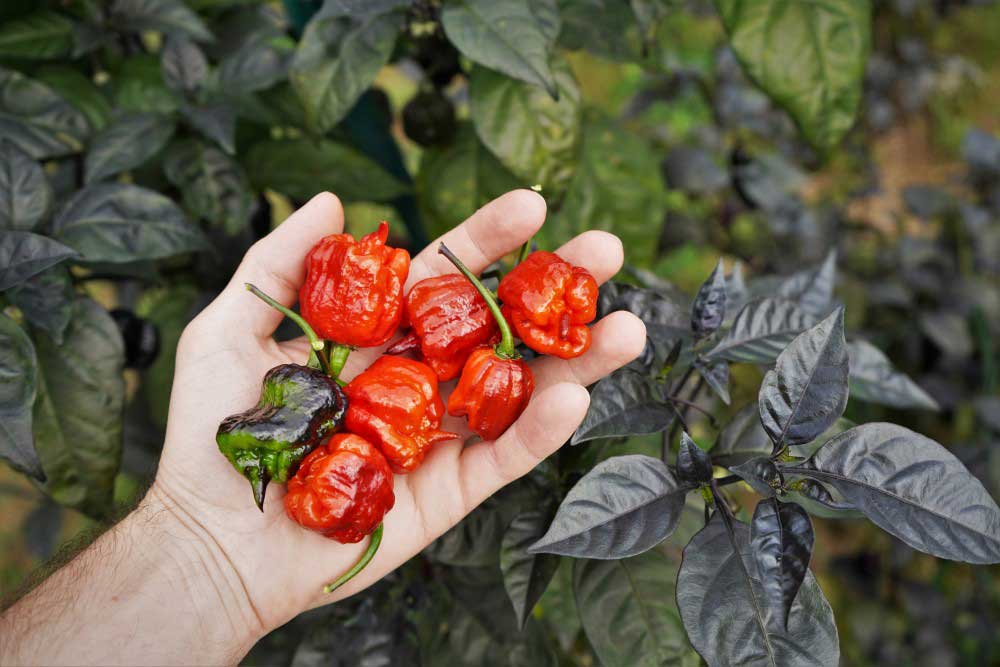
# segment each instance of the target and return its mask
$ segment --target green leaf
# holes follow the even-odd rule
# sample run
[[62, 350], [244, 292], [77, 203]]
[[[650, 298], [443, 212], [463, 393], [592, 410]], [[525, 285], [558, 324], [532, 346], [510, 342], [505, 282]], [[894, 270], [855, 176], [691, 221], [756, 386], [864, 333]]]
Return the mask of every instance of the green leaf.
[[163, 79], [160, 60], [151, 54], [130, 57], [124, 60], [120, 68], [113, 76], [115, 106], [128, 111], [169, 113], [177, 110], [179, 104], [177, 98], [169, 89]]
[[0, 57], [24, 59], [45, 59], [58, 58], [69, 54], [73, 44], [73, 23], [63, 15], [47, 10], [40, 10], [26, 16], [3, 23], [0, 27]]
[[187, 122], [203, 136], [219, 145], [229, 154], [235, 154], [235, 142], [236, 112], [231, 106], [224, 104], [219, 104], [207, 106], [196, 106], [182, 103], [180, 109]]
[[0, 229], [32, 231], [46, 218], [52, 206], [53, 200], [52, 187], [40, 165], [12, 141], [0, 140]]
[[143, 372], [141, 393], [153, 422], [163, 430], [166, 426], [170, 397], [175, 367], [176, 348], [183, 330], [191, 318], [199, 296], [199, 290], [192, 285], [178, 284], [145, 291], [137, 301], [134, 310], [137, 315], [154, 323], [159, 334], [159, 352], [153, 364]]
[[559, 8], [563, 26], [559, 38], [559, 45], [571, 50], [585, 50], [607, 59], [623, 62], [638, 61], [642, 56], [642, 40], [641, 27], [629, 3], [619, 0], [559, 0]]
[[297, 200], [304, 201], [325, 190], [332, 191], [344, 200], [367, 201], [387, 201], [408, 192], [408, 187], [386, 172], [377, 164], [354, 148], [328, 140], [313, 141], [305, 138], [287, 140], [274, 140], [257, 143], [252, 147], [245, 161], [251, 181], [257, 189], [271, 188]]
[[20, 231], [0, 231], [0, 291], [6, 290], [19, 284], [54, 265], [73, 257], [77, 254], [74, 249], [48, 237], [33, 233]]
[[550, 518], [550, 513], [532, 509], [517, 516], [504, 533], [500, 553], [500, 566], [506, 591], [517, 616], [519, 627], [523, 629], [531, 615], [532, 611], [545, 591], [560, 564], [560, 558], [554, 555], [529, 553], [527, 548], [545, 534]]
[[84, 261], [95, 262], [122, 263], [162, 258], [206, 248], [206, 240], [200, 229], [188, 222], [180, 208], [170, 199], [154, 191], [132, 185], [120, 184], [102, 184], [87, 187], [75, 194], [65, 205], [53, 222], [52, 231], [54, 237], [80, 252]]
[[309, 126], [317, 133], [325, 133], [342, 119], [375, 78], [379, 71], [388, 61], [406, 15], [408, 0], [328, 0], [306, 27], [291, 64], [290, 79], [305, 109]]
[[89, 184], [142, 165], [163, 148], [174, 132], [176, 125], [171, 117], [163, 114], [149, 113], [127, 113], [119, 116], [94, 137], [85, 160], [85, 181]]
[[864, 70], [871, 43], [871, 8], [868, 0], [834, 0], [793, 2], [788, 0], [714, 0], [733, 48], [744, 69], [760, 88], [792, 115], [808, 141], [824, 152], [836, 145], [853, 124], [861, 97]]
[[573, 575], [576, 602], [586, 635], [602, 665], [609, 667], [698, 667], [698, 657], [688, 644], [673, 597], [678, 568], [676, 563], [657, 549], [633, 557], [619, 560], [575, 560]]
[[48, 86], [12, 70], [0, 67], [0, 136], [5, 136], [35, 159], [63, 156], [81, 151], [89, 134], [90, 126], [85, 115], [68, 103]]
[[209, 65], [206, 57], [200, 48], [193, 41], [183, 38], [169, 38], [166, 43], [161, 53], [161, 62], [164, 81], [169, 88], [178, 92], [194, 92], [200, 89], [208, 75]]
[[432, 147], [423, 151], [415, 185], [424, 218], [428, 226], [428, 236], [437, 237], [461, 223], [487, 202], [523, 184], [504, 167], [483, 145], [470, 125], [463, 124], [454, 141], [444, 147]]
[[545, 88], [552, 97], [558, 97], [561, 90], [550, 64], [554, 44], [560, 30], [560, 21], [558, 8], [554, 0], [506, 0], [502, 3], [491, 0], [456, 0], [442, 7], [441, 20], [446, 36], [458, 50], [472, 61], [513, 78]]
[[59, 346], [43, 332], [34, 332], [39, 368], [38, 396], [34, 408], [35, 445], [47, 478], [46, 489], [56, 501], [96, 517], [106, 516], [111, 507], [115, 477], [118, 471], [121, 455], [122, 433], [124, 347], [117, 326], [105, 310], [90, 299], [81, 298], [75, 303], [73, 319], [66, 333], [66, 344]]
[[182, 193], [184, 206], [192, 215], [224, 229], [227, 234], [235, 235], [247, 226], [254, 203], [254, 198], [246, 176], [238, 163], [232, 158], [221, 151], [198, 140], [189, 139], [170, 147], [164, 162], [164, 170], [168, 178]]
[[10, 302], [21, 310], [28, 323], [47, 332], [57, 344], [62, 344], [64, 333], [72, 315], [72, 309], [75, 298], [75, 292], [69, 272], [65, 266], [55, 266], [31, 277], [16, 287], [9, 290], [5, 295]]
[[627, 261], [633, 264], [645, 264], [651, 261], [656, 251], [656, 244], [650, 241], [650, 232], [660, 228], [666, 213], [666, 195], [660, 171], [659, 159], [648, 143], [610, 119], [587, 118], [576, 170], [565, 197], [558, 211], [543, 228], [543, 239], [548, 247], [555, 248], [577, 234], [590, 229], [606, 230], [618, 235], [624, 243]]
[[471, 117], [481, 140], [515, 175], [530, 184], [541, 183], [547, 197], [557, 196], [564, 191], [571, 177], [581, 134], [581, 111], [579, 90], [570, 68], [562, 61], [557, 61], [553, 71], [560, 98], [555, 100], [539, 87], [515, 80], [486, 68], [477, 68], [472, 71], [469, 87]]
[[110, 24], [134, 32], [142, 32], [150, 30], [162, 32], [168, 35], [183, 35], [198, 41], [212, 41], [212, 34], [196, 13], [189, 8], [180, 0], [115, 0], [110, 10]]
[[244, 44], [237, 50], [225, 57], [219, 65], [218, 73], [219, 87], [224, 91], [234, 94], [243, 94], [269, 88], [286, 77], [291, 59], [289, 50], [281, 48], [274, 40], [252, 39]]
[[97, 131], [104, 127], [113, 114], [112, 106], [104, 93], [91, 79], [69, 66], [55, 65], [48, 65], [37, 70], [34, 75], [37, 80], [49, 86], [61, 97], [85, 116], [92, 131]]
[[10, 318], [0, 312], [0, 457], [17, 469], [41, 481], [45, 476], [33, 444], [32, 425], [32, 407], [35, 401], [37, 382], [37, 366], [35, 349], [27, 333]]

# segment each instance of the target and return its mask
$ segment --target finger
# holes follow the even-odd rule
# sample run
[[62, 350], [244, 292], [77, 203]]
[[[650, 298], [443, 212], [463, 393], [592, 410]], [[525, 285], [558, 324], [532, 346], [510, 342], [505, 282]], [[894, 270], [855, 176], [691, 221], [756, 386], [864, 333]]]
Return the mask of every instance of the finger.
[[556, 250], [556, 254], [568, 263], [586, 268], [592, 274], [599, 284], [603, 283], [612, 278], [621, 269], [624, 259], [623, 244], [617, 236], [603, 231], [595, 230], [590, 230], [575, 237]]
[[570, 382], [585, 386], [589, 385], [630, 362], [641, 354], [646, 342], [646, 333], [644, 323], [632, 313], [621, 311], [609, 314], [591, 328], [592, 340], [591, 347], [581, 356], [571, 359], [562, 359], [550, 356], [542, 357], [533, 362], [532, 369], [537, 387], [542, 389], [559, 383]]
[[406, 289], [425, 278], [457, 271], [448, 259], [438, 253], [439, 244], [444, 243], [475, 273], [479, 273], [496, 260], [516, 249], [535, 234], [544, 222], [546, 210], [545, 200], [534, 191], [521, 189], [509, 192], [485, 205], [463, 223], [432, 243], [412, 260]]
[[217, 301], [235, 319], [239, 320], [241, 328], [258, 337], [269, 337], [284, 317], [275, 310], [247, 293], [244, 283], [252, 283], [282, 304], [291, 305], [295, 300], [300, 286], [305, 278], [305, 256], [320, 239], [343, 230], [343, 210], [340, 200], [328, 191], [317, 195], [295, 212], [273, 231], [250, 248], [231, 280]]
[[459, 463], [459, 472], [466, 512], [470, 511], [499, 489], [526, 474], [569, 439], [584, 418], [589, 404], [589, 393], [578, 384], [562, 383], [547, 388], [533, 397], [526, 410], [511, 427], [498, 440], [477, 443], [463, 450]]

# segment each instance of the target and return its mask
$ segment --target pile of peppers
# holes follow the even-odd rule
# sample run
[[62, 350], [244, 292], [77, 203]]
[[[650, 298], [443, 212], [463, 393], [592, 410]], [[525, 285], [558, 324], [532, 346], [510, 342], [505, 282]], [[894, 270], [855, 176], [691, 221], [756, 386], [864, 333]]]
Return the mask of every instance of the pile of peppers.
[[[532, 351], [568, 359], [582, 355], [591, 345], [590, 322], [595, 318], [599, 287], [591, 274], [547, 251], [528, 252], [530, 242], [523, 247], [517, 264], [500, 281], [496, 296], [442, 243], [439, 250], [459, 272], [418, 281], [404, 294], [411, 259], [407, 251], [386, 245], [390, 228], [383, 221], [376, 231], [357, 240], [345, 233], [322, 238], [305, 257], [306, 278], [299, 292], [300, 315], [277, 302], [251, 284], [247, 289], [297, 323], [309, 339], [311, 350], [307, 364], [285, 364], [272, 369], [264, 376], [258, 404], [221, 422], [216, 439], [220, 451], [249, 482], [256, 505], [262, 510], [269, 483], [286, 483], [285, 514], [300, 525], [344, 544], [372, 538], [360, 561], [324, 589], [330, 593], [368, 565], [381, 543], [384, 517], [394, 506], [393, 475], [416, 471], [435, 444], [459, 440], [459, 434], [440, 429], [444, 413], [465, 418], [469, 430], [486, 441], [498, 439], [524, 411], [535, 387], [531, 370], [517, 349], [515, 335]], [[339, 376], [352, 349], [382, 346], [403, 332], [368, 368], [346, 384]], [[438, 385], [458, 379], [445, 404]]]

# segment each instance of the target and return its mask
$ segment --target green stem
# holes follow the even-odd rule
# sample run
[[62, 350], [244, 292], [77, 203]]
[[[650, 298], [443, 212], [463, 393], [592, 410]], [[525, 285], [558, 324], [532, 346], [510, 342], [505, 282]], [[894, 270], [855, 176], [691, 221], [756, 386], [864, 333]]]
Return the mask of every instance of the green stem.
[[346, 583], [365, 568], [374, 557], [380, 546], [383, 534], [383, 523], [380, 523], [371, 534], [368, 547], [360, 559], [353, 567], [340, 577], [335, 580], [324, 587], [324, 593], [331, 593]]
[[518, 264], [522, 262], [527, 258], [531, 251], [532, 239], [533, 238], [529, 238], [522, 246], [519, 253], [518, 258]]
[[281, 304], [252, 284], [246, 283], [246, 289], [272, 307], [296, 323], [309, 340], [311, 348], [315, 353], [326, 373], [330, 374], [330, 364], [325, 351], [325, 342], [320, 339], [305, 319], [298, 314]]
[[518, 357], [514, 343], [514, 339], [509, 325], [504, 317], [496, 300], [491, 292], [485, 288], [476, 276], [442, 243], [439, 247], [439, 253], [445, 256], [472, 284], [484, 299], [495, 318], [501, 333], [501, 340], [495, 348], [496, 353], [501, 357], [509, 359]]
[[338, 380], [351, 351], [351, 346], [334, 343], [329, 350], [329, 365], [330, 367], [329, 374]]

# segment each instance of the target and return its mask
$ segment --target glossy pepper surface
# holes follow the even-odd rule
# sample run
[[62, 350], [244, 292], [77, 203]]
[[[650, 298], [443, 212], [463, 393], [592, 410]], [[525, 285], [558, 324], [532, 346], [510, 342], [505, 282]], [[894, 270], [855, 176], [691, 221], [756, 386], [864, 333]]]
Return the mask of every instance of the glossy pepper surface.
[[316, 531], [341, 543], [355, 543], [374, 531], [394, 504], [393, 477], [387, 461], [375, 446], [360, 436], [348, 433], [339, 433], [332, 436], [304, 459], [295, 476], [289, 481], [284, 501], [287, 515], [303, 527]]
[[239, 472], [250, 481], [257, 506], [262, 508], [266, 487], [270, 481], [284, 483], [294, 474], [299, 463], [319, 444], [323, 437], [341, 425], [346, 411], [345, 395], [335, 380], [320, 371], [294, 364], [285, 364], [272, 369], [265, 375], [258, 404], [249, 410], [228, 417], [220, 424], [216, 438], [219, 449]]
[[422, 280], [413, 286], [405, 300], [405, 317], [411, 328], [410, 332], [386, 351], [390, 354], [397, 354], [412, 349], [419, 349], [421, 358], [435, 373], [440, 381], [451, 380], [459, 375], [465, 362], [474, 349], [499, 341], [499, 328], [484, 299], [467, 279], [457, 274], [448, 274]]
[[407, 251], [385, 246], [388, 235], [388, 225], [383, 221], [377, 230], [357, 241], [348, 234], [334, 234], [321, 239], [306, 256], [306, 279], [300, 290], [299, 298], [301, 314], [320, 337], [344, 345], [363, 347], [380, 345], [388, 341], [400, 323], [403, 312], [403, 288], [409, 269], [410, 259]]
[[590, 346], [592, 336], [587, 326], [596, 316], [598, 289], [596, 280], [586, 269], [572, 265], [551, 252], [535, 251], [512, 269], [500, 282], [497, 295], [503, 303], [503, 312], [522, 341], [534, 351], [563, 358], [572, 358], [582, 355]]
[[457, 434], [439, 430], [444, 410], [444, 404], [439, 394], [437, 377], [427, 365], [410, 359], [392, 356], [382, 356], [344, 388], [349, 402], [344, 426], [350, 431], [367, 439], [379, 448], [395, 472], [410, 472], [418, 467], [431, 447], [436, 443], [457, 438]]
[[448, 400], [448, 413], [457, 416], [465, 416], [470, 429], [486, 440], [495, 440], [517, 419], [526, 407], [533, 391], [534, 385], [532, 373], [523, 359], [517, 358], [503, 359], [492, 348], [486, 347], [473, 352], [466, 363], [458, 383]]

